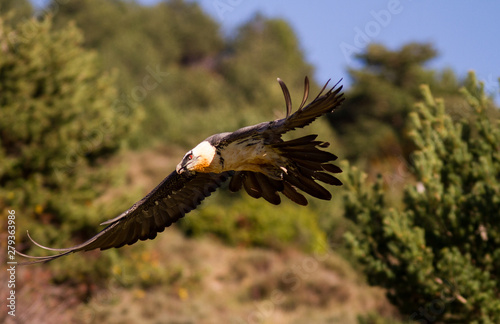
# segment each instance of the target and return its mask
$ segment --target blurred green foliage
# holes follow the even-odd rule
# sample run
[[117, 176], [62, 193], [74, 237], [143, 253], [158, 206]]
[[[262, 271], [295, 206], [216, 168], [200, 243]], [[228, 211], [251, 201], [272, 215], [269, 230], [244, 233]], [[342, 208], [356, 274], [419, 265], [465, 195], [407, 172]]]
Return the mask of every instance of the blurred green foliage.
[[391, 50], [380, 44], [372, 44], [367, 47], [366, 51], [356, 56], [362, 68], [348, 70], [353, 83], [346, 95], [346, 100], [341, 110], [336, 114], [329, 117], [330, 124], [340, 134], [345, 150], [345, 158], [350, 160], [371, 163], [401, 155], [406, 157], [416, 148], [406, 134], [406, 121], [414, 103], [420, 98], [420, 84], [427, 84], [435, 95], [439, 95], [445, 99], [447, 111], [457, 120], [463, 117], [467, 117], [466, 101], [459, 95], [458, 90], [465, 82], [459, 80], [451, 70], [437, 71], [426, 67], [427, 63], [437, 56], [437, 52], [431, 44], [421, 43], [409, 43], [396, 50]]
[[0, 3], [0, 12], [2, 15], [3, 22], [11, 25], [15, 25], [19, 22], [28, 18], [33, 14], [33, 10], [29, 1], [30, 0], [2, 0]]
[[362, 265], [370, 283], [388, 288], [388, 298], [411, 320], [454, 323], [496, 323], [500, 321], [500, 302], [498, 272], [500, 265], [500, 179], [500, 119], [489, 117], [488, 112], [495, 109], [491, 99], [486, 96], [482, 84], [478, 85], [474, 74], [470, 73], [461, 92], [468, 104], [467, 108], [472, 119], [455, 122], [446, 110], [443, 99], [435, 99], [426, 85], [421, 87], [423, 99], [410, 114], [409, 125], [409, 135], [417, 149], [413, 153], [409, 163], [417, 183], [407, 183], [404, 190], [403, 209], [393, 208], [386, 202], [387, 194], [381, 177], [372, 185], [365, 180], [365, 175], [356, 168], [350, 170], [346, 184], [346, 216], [357, 224], [356, 230], [347, 233], [345, 238], [352, 253]]
[[191, 147], [214, 133], [232, 130], [279, 116], [283, 116], [284, 111], [282, 91], [275, 80], [279, 77], [286, 81], [292, 94], [297, 93], [297, 101], [302, 93], [304, 75], [312, 76], [312, 67], [306, 63], [294, 32], [285, 21], [278, 19], [267, 19], [258, 15], [239, 29], [235, 36], [223, 38], [219, 30], [219, 25], [203, 12], [197, 4], [180, 0], [160, 2], [151, 6], [141, 6], [133, 2], [119, 1], [84, 0], [69, 2], [58, 7], [58, 13], [54, 16], [56, 26], [63, 26], [73, 20], [85, 35], [84, 47], [98, 50], [103, 66], [120, 71], [119, 83], [121, 96], [131, 97], [136, 88], [143, 86], [143, 80], [148, 74], [148, 67], [156, 67], [166, 75], [155, 88], [147, 92], [140, 101], [145, 117], [140, 126], [141, 131], [136, 133], [131, 142], [136, 149], [167, 143]]
[[257, 200], [248, 196], [236, 197], [229, 197], [230, 193], [222, 193], [216, 197], [213, 197], [214, 202], [200, 209], [179, 223], [181, 229], [188, 235], [197, 236], [209, 233], [219, 238], [224, 242], [231, 245], [272, 247], [278, 249], [290, 246], [297, 246], [308, 252], [322, 253], [326, 252], [327, 245], [325, 233], [318, 226], [318, 214], [309, 208], [297, 208], [293, 203], [285, 202], [278, 206], [268, 204], [264, 204], [262, 200]]

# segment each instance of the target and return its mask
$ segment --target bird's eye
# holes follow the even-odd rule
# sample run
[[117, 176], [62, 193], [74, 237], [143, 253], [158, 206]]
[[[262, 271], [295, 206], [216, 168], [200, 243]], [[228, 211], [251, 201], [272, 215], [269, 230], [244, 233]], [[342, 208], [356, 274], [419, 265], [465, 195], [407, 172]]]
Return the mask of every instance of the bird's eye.
[[192, 160], [193, 159], [193, 155], [191, 154], [190, 154], [187, 156], [188, 160]]

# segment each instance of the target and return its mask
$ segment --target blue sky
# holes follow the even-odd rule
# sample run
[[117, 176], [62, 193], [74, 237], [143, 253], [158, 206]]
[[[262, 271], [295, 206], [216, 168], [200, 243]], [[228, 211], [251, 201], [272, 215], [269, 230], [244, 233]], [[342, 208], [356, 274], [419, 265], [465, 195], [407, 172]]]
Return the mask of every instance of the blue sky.
[[285, 19], [291, 24], [298, 36], [306, 57], [316, 68], [316, 80], [321, 83], [330, 78], [346, 77], [346, 67], [357, 65], [352, 53], [362, 50], [366, 45], [366, 40], [381, 43], [393, 49], [397, 48], [410, 41], [432, 42], [440, 53], [439, 57], [431, 62], [430, 66], [434, 68], [451, 67], [458, 75], [463, 76], [470, 70], [475, 70], [479, 79], [485, 80], [488, 92], [498, 92], [499, 88], [497, 79], [500, 75], [500, 1], [418, 1], [414, 0], [350, 1], [293, 1], [277, 0], [273, 1], [257, 0], [198, 0], [199, 4], [217, 21], [222, 25], [224, 33], [231, 33], [237, 26], [251, 18], [257, 11], [269, 17], [280, 17]]
[[[337, 1], [315, 0], [311, 1], [259, 0], [197, 0], [201, 7], [221, 25], [223, 33], [231, 35], [238, 26], [252, 18], [258, 11], [266, 16], [283, 18], [289, 22], [297, 35], [307, 60], [316, 67], [315, 79], [321, 83], [330, 78], [335, 79], [343, 78], [348, 85], [346, 67], [357, 65], [353, 55], [356, 51], [362, 51], [368, 41], [381, 43], [394, 50], [409, 41], [432, 42], [440, 53], [439, 57], [431, 62], [430, 67], [437, 68], [451, 67], [459, 76], [464, 76], [470, 70], [475, 70], [479, 79], [485, 81], [487, 92], [498, 93], [499, 87], [497, 79], [500, 75], [500, 1], [455, 1], [405, 0]], [[155, 4], [158, 0], [138, 0], [145, 4]], [[45, 0], [36, 0], [36, 4]]]

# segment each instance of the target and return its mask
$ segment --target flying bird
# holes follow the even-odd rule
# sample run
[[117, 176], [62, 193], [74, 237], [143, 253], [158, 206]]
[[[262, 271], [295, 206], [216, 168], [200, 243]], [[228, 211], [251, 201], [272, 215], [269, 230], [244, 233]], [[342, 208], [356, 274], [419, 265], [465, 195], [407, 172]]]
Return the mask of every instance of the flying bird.
[[285, 97], [286, 111], [285, 118], [245, 127], [235, 131], [212, 135], [186, 153], [174, 171], [146, 196], [120, 215], [101, 224], [108, 226], [93, 237], [81, 244], [68, 248], [58, 249], [46, 247], [36, 242], [28, 235], [29, 239], [36, 245], [44, 249], [60, 253], [49, 256], [35, 257], [16, 251], [19, 255], [32, 260], [24, 264], [50, 261], [73, 252], [115, 248], [133, 244], [139, 240], [155, 239], [157, 234], [195, 208], [208, 196], [230, 178], [229, 189], [234, 192], [243, 188], [253, 198], [262, 198], [275, 205], [280, 204], [281, 200], [280, 193], [299, 205], [307, 205], [308, 201], [301, 191], [313, 197], [325, 200], [331, 199], [331, 193], [317, 182], [339, 186], [343, 183], [331, 174], [341, 173], [341, 168], [331, 163], [338, 158], [335, 155], [322, 149], [328, 147], [329, 143], [316, 140], [317, 135], [310, 135], [290, 140], [282, 140], [282, 135], [292, 130], [306, 126], [322, 115], [332, 112], [341, 105], [344, 99], [339, 82], [324, 93], [328, 85], [328, 81], [316, 98], [306, 105], [309, 93], [309, 82], [306, 76], [303, 98], [298, 110], [292, 114], [292, 104], [290, 94], [284, 82], [277, 78]]

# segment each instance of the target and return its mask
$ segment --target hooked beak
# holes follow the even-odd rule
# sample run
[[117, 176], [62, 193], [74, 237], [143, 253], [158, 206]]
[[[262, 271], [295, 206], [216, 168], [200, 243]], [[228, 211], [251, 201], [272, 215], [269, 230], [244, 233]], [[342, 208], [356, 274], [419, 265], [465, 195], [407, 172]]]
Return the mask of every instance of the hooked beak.
[[186, 171], [188, 170], [186, 169], [185, 165], [182, 165], [182, 163], [179, 163], [176, 168], [176, 172], [179, 174], [181, 174], [185, 172]]

